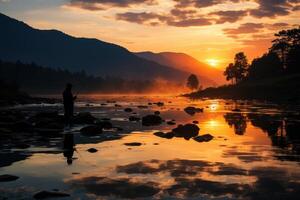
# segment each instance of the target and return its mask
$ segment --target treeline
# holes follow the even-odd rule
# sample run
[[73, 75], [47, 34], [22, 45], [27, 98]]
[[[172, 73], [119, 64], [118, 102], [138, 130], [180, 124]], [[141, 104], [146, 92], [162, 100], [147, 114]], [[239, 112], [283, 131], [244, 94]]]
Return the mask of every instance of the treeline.
[[[84, 71], [78, 72], [71, 72], [67, 70], [47, 68], [38, 65], [34, 63], [28, 64], [23, 63], [18, 61], [16, 63], [0, 61], [0, 79], [1, 83], [7, 85], [12, 86], [19, 87], [21, 91], [25, 91], [31, 94], [35, 93], [38, 94], [43, 94], [56, 93], [61, 92], [64, 88], [66, 83], [71, 82], [77, 91], [88, 93], [99, 92], [107, 93], [126, 92], [138, 93], [147, 91], [153, 89], [153, 83], [149, 81], [142, 81], [126, 80], [121, 78], [115, 77], [96, 77], [88, 75]], [[11, 87], [10, 87], [5, 87], [8, 93]]]
[[193, 98], [198, 98], [207, 97], [211, 98], [250, 99], [283, 100], [287, 100], [295, 102], [300, 100], [300, 27], [288, 30], [283, 30], [275, 34], [276, 39], [273, 41], [269, 51], [262, 56], [253, 60], [250, 65], [244, 52], [240, 52], [235, 55], [234, 62], [229, 64], [224, 71], [224, 75], [228, 81], [232, 81], [230, 85], [226, 85], [215, 88], [207, 88], [207, 89], [186, 95]]
[[262, 57], [254, 59], [251, 64], [249, 64], [246, 55], [242, 52], [235, 54], [234, 62], [229, 64], [226, 69], [224, 73], [227, 79], [227, 80], [231, 80], [233, 84], [240, 84], [244, 82], [249, 82], [271, 78], [275, 78], [293, 75], [300, 74], [300, 27], [293, 29], [287, 30], [283, 30], [276, 34], [275, 35], [276, 39], [272, 41], [272, 45], [267, 53], [265, 53]]

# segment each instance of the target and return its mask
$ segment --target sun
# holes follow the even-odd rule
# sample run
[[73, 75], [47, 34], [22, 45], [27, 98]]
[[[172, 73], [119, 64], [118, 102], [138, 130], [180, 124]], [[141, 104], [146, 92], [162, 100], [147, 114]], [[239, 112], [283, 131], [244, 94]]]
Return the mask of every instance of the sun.
[[213, 67], [217, 67], [219, 63], [219, 60], [215, 59], [211, 58], [213, 59], [207, 59], [206, 61], [209, 65]]

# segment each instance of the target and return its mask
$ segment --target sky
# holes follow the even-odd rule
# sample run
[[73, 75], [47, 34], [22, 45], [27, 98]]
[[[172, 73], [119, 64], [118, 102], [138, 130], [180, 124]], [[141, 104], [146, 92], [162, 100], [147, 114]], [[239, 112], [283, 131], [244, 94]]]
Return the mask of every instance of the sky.
[[244, 51], [248, 57], [249, 61], [260, 56], [268, 50], [276, 32], [283, 29], [298, 27], [300, 23], [300, 0], [0, 0], [0, 12], [9, 16], [25, 22], [38, 29], [57, 29], [73, 36], [95, 38], [120, 45], [133, 52], [144, 51], [160, 52], [164, 51], [181, 52], [186, 53], [196, 58], [200, 61], [205, 62], [221, 69], [226, 67], [233, 59], [236, 52]]

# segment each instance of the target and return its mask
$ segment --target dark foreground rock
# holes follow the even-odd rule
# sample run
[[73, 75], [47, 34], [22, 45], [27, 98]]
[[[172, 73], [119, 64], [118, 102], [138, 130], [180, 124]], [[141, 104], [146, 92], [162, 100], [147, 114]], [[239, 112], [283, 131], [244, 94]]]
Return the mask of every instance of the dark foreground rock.
[[130, 143], [124, 143], [124, 145], [129, 146], [140, 146], [143, 144], [139, 142], [132, 142]]
[[171, 139], [176, 136], [175, 135], [173, 132], [166, 132], [168, 133], [160, 132], [155, 132], [154, 135], [162, 138]]
[[214, 138], [213, 136], [209, 134], [205, 134], [205, 135], [198, 136], [193, 138], [195, 141], [200, 142], [208, 142]]
[[183, 110], [188, 114], [191, 115], [195, 115], [197, 113], [203, 112], [203, 108], [199, 108], [193, 107], [189, 106], [191, 107], [187, 107]]
[[157, 115], [148, 115], [142, 118], [142, 125], [147, 126], [151, 126], [160, 125], [162, 122], [163, 121], [161, 117]]
[[87, 151], [91, 153], [96, 153], [98, 150], [94, 148], [89, 148]]
[[87, 126], [81, 129], [80, 130], [81, 133], [87, 135], [97, 135], [102, 133], [102, 127], [100, 126], [94, 125], [90, 125], [92, 126]]
[[131, 108], [125, 108], [124, 111], [127, 112], [133, 112], [133, 109]]
[[37, 193], [33, 196], [36, 199], [43, 199], [50, 198], [54, 198], [69, 197], [70, 195], [70, 194], [62, 192], [52, 191], [41, 191]]
[[17, 176], [6, 174], [2, 175], [0, 175], [0, 182], [9, 182], [14, 181], [20, 178]]
[[199, 134], [199, 130], [200, 130], [198, 126], [194, 124], [188, 124], [184, 125], [180, 125], [176, 128], [171, 131], [175, 134], [176, 137], [184, 137], [185, 139], [189, 139], [193, 137], [195, 137]]
[[129, 121], [136, 122], [137, 122], [141, 120], [139, 117], [131, 116], [129, 117]]

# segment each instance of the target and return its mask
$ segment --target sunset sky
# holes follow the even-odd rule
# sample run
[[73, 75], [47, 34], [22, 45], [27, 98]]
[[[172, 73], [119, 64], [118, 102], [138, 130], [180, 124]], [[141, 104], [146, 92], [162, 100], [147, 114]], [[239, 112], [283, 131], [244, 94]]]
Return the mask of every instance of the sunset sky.
[[191, 55], [203, 62], [222, 68], [233, 59], [234, 54], [239, 51], [245, 51], [250, 60], [259, 56], [267, 50], [273, 37], [274, 32], [283, 29], [299, 26], [300, 22], [300, 0], [0, 0], [0, 12], [9, 16], [23, 21], [36, 28], [45, 29], [58, 29], [68, 34], [81, 37], [91, 37], [121, 45], [132, 51], [148, 51], [159, 52], [164, 51], [183, 52]]

